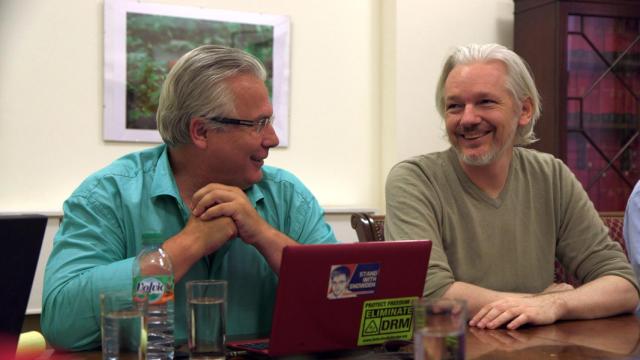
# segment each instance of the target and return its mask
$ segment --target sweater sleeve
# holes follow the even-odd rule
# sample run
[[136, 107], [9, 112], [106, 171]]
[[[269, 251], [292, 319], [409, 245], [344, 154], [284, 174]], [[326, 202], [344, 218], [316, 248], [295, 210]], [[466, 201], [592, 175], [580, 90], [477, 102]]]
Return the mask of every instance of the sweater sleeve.
[[69, 350], [86, 350], [100, 346], [100, 293], [113, 290], [127, 290], [132, 288], [131, 271], [133, 258], [125, 259], [124, 237], [118, 229], [114, 216], [105, 205], [94, 203], [86, 198], [75, 196], [66, 201], [64, 205], [64, 218], [60, 228], [54, 239], [54, 245], [45, 270], [41, 324], [42, 330], [48, 342], [57, 348]]
[[571, 171], [557, 159], [556, 161], [556, 181], [561, 185], [557, 190], [562, 201], [559, 211], [556, 215], [559, 219], [558, 223], [557, 258], [567, 270], [583, 283], [591, 281], [606, 275], [613, 275], [622, 277], [630, 281], [638, 290], [639, 288], [632, 269], [620, 245], [609, 237], [608, 230], [582, 186]]
[[441, 201], [437, 190], [423, 169], [411, 162], [402, 162], [394, 167], [387, 178], [386, 191], [385, 240], [404, 240], [429, 239], [433, 243], [423, 295], [428, 298], [436, 298], [441, 296], [455, 280], [442, 245], [442, 233], [443, 213]]

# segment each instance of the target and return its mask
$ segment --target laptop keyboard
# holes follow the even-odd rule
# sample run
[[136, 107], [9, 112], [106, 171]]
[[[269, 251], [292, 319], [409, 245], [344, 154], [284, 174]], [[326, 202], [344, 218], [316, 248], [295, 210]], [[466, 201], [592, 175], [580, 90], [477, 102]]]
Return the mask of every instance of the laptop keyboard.
[[262, 341], [264, 342], [246, 343], [245, 343], [241, 345], [245, 348], [256, 350], [263, 350], [268, 349], [269, 345], [269, 343], [267, 340], [266, 342]]

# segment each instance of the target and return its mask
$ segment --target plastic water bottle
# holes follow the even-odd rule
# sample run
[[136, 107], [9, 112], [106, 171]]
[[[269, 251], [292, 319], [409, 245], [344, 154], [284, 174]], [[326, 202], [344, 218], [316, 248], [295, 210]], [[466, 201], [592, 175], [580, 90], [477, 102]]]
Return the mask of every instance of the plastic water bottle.
[[161, 247], [164, 239], [157, 233], [146, 233], [142, 235], [143, 248], [134, 261], [133, 270], [133, 296], [136, 301], [144, 301], [145, 296], [149, 299], [145, 319], [147, 326], [147, 359], [173, 359], [174, 355], [174, 278], [172, 265], [168, 255]]

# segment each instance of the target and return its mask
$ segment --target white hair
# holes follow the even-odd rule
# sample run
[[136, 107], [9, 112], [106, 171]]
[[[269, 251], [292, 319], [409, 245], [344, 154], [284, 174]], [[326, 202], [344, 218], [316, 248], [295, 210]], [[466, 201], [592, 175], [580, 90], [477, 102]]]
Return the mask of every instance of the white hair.
[[526, 125], [517, 129], [515, 140], [515, 145], [528, 145], [538, 140], [532, 130], [541, 113], [541, 99], [531, 72], [525, 60], [514, 52], [499, 44], [471, 44], [456, 48], [446, 60], [439, 79], [436, 90], [436, 107], [443, 119], [445, 115], [445, 100], [444, 89], [446, 81], [451, 71], [458, 65], [480, 62], [500, 61], [506, 66], [506, 87], [510, 90], [517, 105], [521, 107], [523, 101], [528, 98], [532, 104], [532, 117], [530, 122]]
[[164, 142], [171, 146], [191, 143], [189, 132], [190, 120], [195, 116], [208, 117], [224, 116], [234, 111], [234, 101], [233, 94], [228, 90], [225, 80], [237, 74], [242, 73], [252, 74], [264, 81], [267, 73], [262, 63], [252, 55], [239, 49], [215, 45], [204, 45], [192, 50], [181, 57], [172, 68], [162, 86], [156, 118], [159, 132]]

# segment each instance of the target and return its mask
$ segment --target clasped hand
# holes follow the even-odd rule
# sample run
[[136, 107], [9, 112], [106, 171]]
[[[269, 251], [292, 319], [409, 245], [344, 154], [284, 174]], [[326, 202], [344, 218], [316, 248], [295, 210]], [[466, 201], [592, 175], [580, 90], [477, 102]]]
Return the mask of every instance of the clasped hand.
[[532, 295], [514, 296], [510, 296], [490, 303], [482, 307], [469, 322], [469, 326], [474, 326], [480, 328], [495, 329], [506, 324], [506, 328], [512, 330], [517, 328], [527, 323], [537, 325], [551, 324], [560, 319], [566, 305], [561, 295], [562, 292], [575, 289], [571, 285], [562, 283], [563, 284], [552, 284], [541, 293]]
[[246, 195], [240, 188], [216, 183], [211, 183], [198, 190], [192, 197], [192, 214], [204, 221], [210, 220], [220, 217], [228, 217], [232, 219], [236, 226], [239, 237], [245, 242], [249, 244], [255, 244], [260, 238], [270, 227], [268, 223], [257, 213]]

